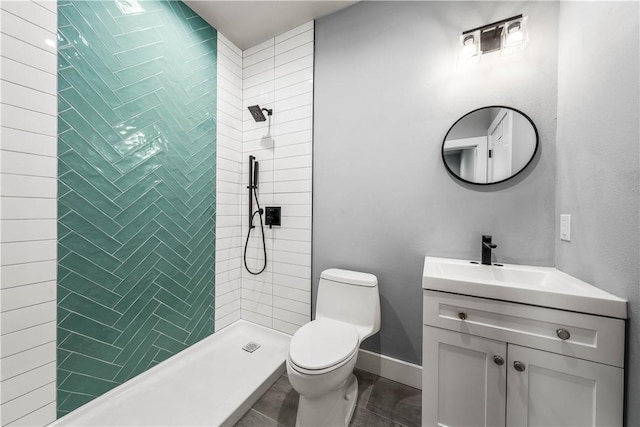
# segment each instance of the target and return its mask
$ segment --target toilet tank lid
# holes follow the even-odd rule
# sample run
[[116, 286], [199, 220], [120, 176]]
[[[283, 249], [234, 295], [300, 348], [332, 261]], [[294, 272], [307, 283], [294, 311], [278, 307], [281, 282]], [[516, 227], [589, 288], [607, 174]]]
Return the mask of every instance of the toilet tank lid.
[[322, 272], [320, 277], [323, 279], [343, 283], [360, 286], [374, 287], [378, 285], [377, 277], [372, 274], [353, 271], [340, 269], [327, 269]]

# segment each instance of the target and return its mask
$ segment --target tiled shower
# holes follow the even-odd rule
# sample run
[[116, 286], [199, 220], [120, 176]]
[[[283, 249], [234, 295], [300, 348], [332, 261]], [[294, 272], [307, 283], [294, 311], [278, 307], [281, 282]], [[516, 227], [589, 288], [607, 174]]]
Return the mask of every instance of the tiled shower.
[[216, 31], [181, 2], [144, 2], [135, 7], [115, 2], [58, 1], [58, 333], [58, 393], [57, 398], [58, 416], [62, 416], [213, 333], [214, 308], [216, 135]]
[[[260, 163], [261, 173], [258, 189], [261, 206], [282, 206], [282, 226], [265, 230], [268, 264], [265, 272], [257, 276], [251, 275], [242, 267], [242, 318], [291, 334], [311, 318], [311, 224], [313, 79], [314, 26], [311, 22], [243, 51], [243, 102], [245, 106], [258, 104], [273, 109], [273, 115], [267, 122], [255, 123], [247, 109], [243, 110], [243, 159], [242, 190], [248, 185], [247, 157], [253, 154]], [[262, 255], [259, 234], [254, 230], [247, 250], [247, 265], [255, 270]], [[242, 191], [241, 215], [244, 244], [248, 223], [246, 191]], [[255, 225], [259, 225], [256, 217]]]
[[[1, 235], [2, 383], [2, 424], [46, 424], [240, 318], [291, 333], [311, 318], [311, 139], [313, 87], [313, 22], [309, 23], [243, 52], [180, 2], [21, 2], [2, 3], [2, 104]], [[282, 206], [283, 227], [266, 230], [268, 270], [256, 278], [243, 271], [242, 256], [247, 229], [246, 164], [249, 153], [256, 156], [261, 166], [259, 197], [262, 206]], [[245, 106], [257, 103], [275, 109], [271, 121], [257, 127], [252, 121]], [[247, 261], [255, 264], [259, 234], [252, 234]]]
[[[218, 91], [216, 263], [216, 331], [241, 318], [290, 334], [311, 319], [311, 207], [313, 67], [313, 21], [241, 52], [223, 34], [218, 34]], [[244, 268], [243, 253], [248, 227], [248, 155], [254, 155], [260, 163], [260, 179], [258, 195], [261, 206], [280, 206], [282, 210], [282, 227], [265, 230], [268, 264], [265, 272], [257, 276], [250, 275]], [[252, 232], [247, 251], [247, 264], [254, 270], [262, 258], [259, 222], [256, 217], [253, 224], [259, 227]], [[268, 121], [256, 124], [245, 106], [256, 104], [273, 109], [274, 113]]]

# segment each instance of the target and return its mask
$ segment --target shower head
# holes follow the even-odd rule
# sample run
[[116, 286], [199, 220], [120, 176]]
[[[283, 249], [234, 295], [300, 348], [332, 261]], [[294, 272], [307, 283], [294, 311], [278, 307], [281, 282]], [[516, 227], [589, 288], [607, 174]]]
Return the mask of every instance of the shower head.
[[262, 111], [266, 111], [268, 116], [272, 116], [272, 109], [260, 108], [259, 104], [252, 106], [248, 106], [248, 108], [252, 115], [255, 121], [258, 122], [266, 121], [266, 118]]

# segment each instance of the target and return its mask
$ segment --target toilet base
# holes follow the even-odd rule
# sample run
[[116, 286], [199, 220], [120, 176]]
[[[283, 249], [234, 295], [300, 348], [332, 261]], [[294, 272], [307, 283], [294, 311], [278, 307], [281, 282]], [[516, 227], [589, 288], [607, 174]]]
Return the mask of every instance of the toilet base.
[[348, 426], [354, 412], [358, 394], [358, 384], [355, 375], [351, 374], [345, 381], [346, 382], [335, 390], [316, 398], [311, 398], [300, 396], [296, 420], [296, 427], [319, 426]]

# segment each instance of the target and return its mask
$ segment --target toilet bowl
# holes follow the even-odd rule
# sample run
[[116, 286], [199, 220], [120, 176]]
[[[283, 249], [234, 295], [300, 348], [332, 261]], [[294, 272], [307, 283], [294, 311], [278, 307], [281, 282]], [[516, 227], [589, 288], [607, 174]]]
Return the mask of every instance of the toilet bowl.
[[292, 386], [300, 395], [296, 422], [296, 426], [347, 426], [352, 416], [357, 399], [357, 381], [353, 373], [360, 344], [364, 339], [379, 331], [380, 318], [379, 299], [376, 277], [370, 274], [336, 269], [328, 269], [321, 274], [316, 307], [316, 319], [300, 328], [292, 337], [286, 363], [289, 380]]

